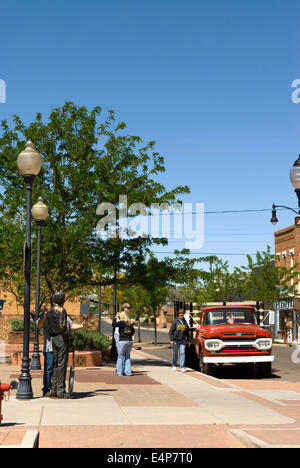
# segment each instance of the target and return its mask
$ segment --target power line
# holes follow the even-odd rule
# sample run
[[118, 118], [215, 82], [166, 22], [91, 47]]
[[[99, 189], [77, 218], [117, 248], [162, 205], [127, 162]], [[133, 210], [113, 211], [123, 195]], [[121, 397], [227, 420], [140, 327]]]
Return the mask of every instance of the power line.
[[[257, 209], [237, 210], [231, 210], [211, 211], [199, 211], [197, 212], [195, 211], [187, 213], [182, 211], [176, 212], [170, 212], [172, 211], [164, 212], [150, 213], [151, 216], [172, 215], [182, 215], [182, 214], [186, 215], [190, 215], [201, 214], [201, 213], [206, 214], [224, 214], [239, 213], [264, 212], [268, 212], [272, 211], [272, 208], [269, 208], [265, 209]], [[284, 210], [284, 208], [279, 208], [276, 210], [280, 211]], [[139, 215], [142, 216], [144, 215]]]
[[[198, 255], [221, 256], [245, 256], [247, 255], [254, 256], [257, 254], [255, 253], [215, 253], [197, 252], [190, 252], [183, 255]], [[152, 253], [159, 254], [169, 254], [176, 255], [175, 252], [154, 252]], [[179, 253], [180, 255], [180, 252]]]

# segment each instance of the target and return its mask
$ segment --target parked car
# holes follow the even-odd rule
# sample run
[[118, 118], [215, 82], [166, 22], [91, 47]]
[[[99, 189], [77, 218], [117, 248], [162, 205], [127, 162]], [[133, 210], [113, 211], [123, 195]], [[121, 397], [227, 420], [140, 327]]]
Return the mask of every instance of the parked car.
[[245, 365], [257, 368], [261, 377], [266, 377], [270, 376], [274, 357], [272, 354], [272, 341], [269, 331], [260, 327], [257, 323], [256, 311], [255, 308], [247, 306], [239, 307], [225, 306], [203, 308], [200, 312], [199, 323], [195, 335], [195, 354], [199, 361], [199, 370], [205, 374], [212, 374], [215, 366], [234, 365]]

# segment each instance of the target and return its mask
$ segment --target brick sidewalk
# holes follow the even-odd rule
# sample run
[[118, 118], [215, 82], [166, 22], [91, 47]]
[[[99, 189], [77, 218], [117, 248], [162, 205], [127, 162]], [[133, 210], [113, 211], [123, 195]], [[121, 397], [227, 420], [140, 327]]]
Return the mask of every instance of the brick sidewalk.
[[[300, 446], [300, 382], [289, 382], [266, 379], [262, 380], [219, 380], [189, 369], [186, 374], [172, 371], [169, 364], [139, 351], [133, 351], [134, 376], [130, 377], [117, 377], [113, 365], [87, 369], [77, 368], [75, 376], [75, 391], [73, 400], [55, 400], [41, 397], [42, 371], [32, 371], [32, 385], [35, 398], [27, 402], [20, 402], [14, 399], [15, 391], [8, 402], [4, 401], [2, 407], [3, 423], [0, 427], [0, 447], [20, 445], [34, 430], [39, 432], [39, 448], [55, 447], [118, 448], [224, 448], [279, 446]], [[18, 378], [19, 369], [0, 366], [0, 378]]]

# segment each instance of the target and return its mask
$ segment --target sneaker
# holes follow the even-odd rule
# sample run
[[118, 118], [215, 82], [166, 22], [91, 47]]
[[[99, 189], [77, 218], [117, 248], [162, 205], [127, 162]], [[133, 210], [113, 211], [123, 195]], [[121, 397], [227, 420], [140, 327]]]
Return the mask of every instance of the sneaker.
[[43, 392], [43, 397], [51, 397], [51, 392], [49, 391], [45, 392]]
[[184, 373], [186, 372], [186, 369], [185, 368], [181, 368], [180, 371]]
[[177, 369], [176, 366], [173, 366], [172, 369], [174, 371], [178, 370]]

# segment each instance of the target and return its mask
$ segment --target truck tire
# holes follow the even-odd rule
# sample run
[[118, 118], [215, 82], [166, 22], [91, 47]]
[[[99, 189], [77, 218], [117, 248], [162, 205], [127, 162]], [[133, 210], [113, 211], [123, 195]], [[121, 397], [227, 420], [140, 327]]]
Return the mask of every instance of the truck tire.
[[264, 363], [259, 363], [259, 374], [260, 378], [269, 378], [271, 375], [272, 371], [272, 367], [271, 362], [262, 362]]
[[213, 369], [212, 365], [208, 363], [204, 363], [204, 357], [203, 352], [200, 353], [199, 362], [199, 368], [200, 372], [206, 375], [213, 375]]

